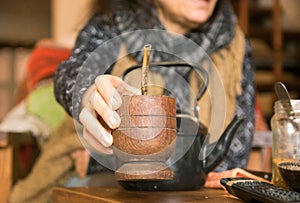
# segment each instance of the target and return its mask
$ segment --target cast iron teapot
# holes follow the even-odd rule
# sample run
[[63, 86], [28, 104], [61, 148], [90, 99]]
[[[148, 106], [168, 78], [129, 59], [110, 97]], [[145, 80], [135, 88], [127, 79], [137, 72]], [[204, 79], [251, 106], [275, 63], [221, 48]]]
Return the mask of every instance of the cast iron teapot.
[[[184, 190], [196, 190], [201, 188], [205, 183], [208, 173], [216, 168], [224, 158], [228, 151], [237, 129], [244, 119], [236, 116], [233, 119], [221, 136], [219, 140], [215, 143], [207, 144], [208, 130], [199, 120], [198, 117], [197, 103], [205, 92], [208, 84], [208, 76], [206, 71], [202, 67], [198, 67], [182, 62], [159, 62], [159, 63], [150, 63], [150, 70], [152, 66], [179, 67], [183, 66], [198, 70], [202, 76], [203, 84], [196, 96], [194, 112], [194, 115], [189, 115], [178, 112], [176, 117], [177, 123], [177, 132], [176, 147], [172, 155], [166, 163], [170, 169], [174, 171], [174, 176], [172, 180], [146, 180], [128, 181], [126, 180], [118, 181], [123, 188], [131, 190], [139, 190], [150, 191], [157, 190], [161, 191]], [[123, 75], [123, 78], [134, 69], [141, 68], [141, 65], [137, 65], [126, 70]]]

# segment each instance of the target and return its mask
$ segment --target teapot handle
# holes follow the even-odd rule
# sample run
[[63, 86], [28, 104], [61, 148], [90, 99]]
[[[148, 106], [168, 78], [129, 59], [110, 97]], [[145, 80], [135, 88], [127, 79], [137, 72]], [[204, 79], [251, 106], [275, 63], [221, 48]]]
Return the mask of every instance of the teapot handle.
[[[208, 74], [205, 69], [199, 66], [189, 64], [184, 62], [178, 61], [164, 61], [160, 62], [153, 62], [148, 66], [160, 66], [169, 67], [173, 66], [184, 67], [190, 67], [190, 68], [200, 72], [202, 74], [203, 84], [200, 88], [196, 96], [196, 98], [194, 102], [194, 112], [196, 117], [198, 118], [198, 111], [199, 109], [197, 103], [200, 100], [207, 88], [209, 80], [208, 79]], [[126, 75], [130, 72], [134, 70], [142, 67], [142, 64], [138, 64], [134, 66], [132, 66], [124, 71], [124, 72], [121, 77], [124, 79]]]

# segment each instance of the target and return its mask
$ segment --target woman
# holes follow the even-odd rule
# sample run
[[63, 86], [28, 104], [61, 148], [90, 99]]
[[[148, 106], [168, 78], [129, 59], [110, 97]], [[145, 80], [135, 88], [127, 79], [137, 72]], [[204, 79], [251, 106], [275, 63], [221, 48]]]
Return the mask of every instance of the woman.
[[[115, 37], [132, 31], [144, 29], [165, 30], [169, 33], [175, 33], [190, 39], [203, 49], [213, 60], [219, 71], [225, 88], [226, 102], [226, 114], [225, 125], [234, 114], [247, 113], [247, 119], [239, 129], [232, 144], [231, 148], [226, 158], [215, 171], [221, 171], [238, 167], [245, 167], [250, 150], [253, 131], [254, 113], [254, 71], [250, 46], [238, 26], [230, 4], [227, 0], [149, 0], [143, 1], [129, 0], [127, 1], [98, 1], [99, 9], [79, 34], [76, 45], [70, 58], [60, 65], [55, 75], [55, 94], [58, 101], [68, 113], [81, 122], [83, 126], [83, 138], [97, 150], [107, 154], [113, 153], [110, 147], [114, 141], [110, 131], [120, 126], [120, 118], [116, 111], [122, 104], [121, 98], [122, 94], [136, 94], [137, 90], [118, 77], [108, 73], [114, 73], [114, 66], [109, 68], [100, 65], [108, 64], [104, 62], [108, 56], [116, 60], [121, 51], [124, 44], [128, 51], [132, 47], [140, 47], [144, 43], [137, 37], [129, 37], [109, 51], [108, 55], [99, 55], [98, 66], [89, 66], [85, 63], [89, 56], [100, 46], [109, 46], [107, 42]], [[174, 59], [159, 52], [153, 60]], [[141, 53], [129, 53], [134, 60], [141, 62]], [[175, 40], [165, 41], [162, 46], [177, 41]], [[204, 98], [201, 105], [208, 105], [209, 101]], [[98, 119], [99, 115], [106, 124], [102, 125]], [[181, 94], [186, 90], [179, 90], [178, 96], [185, 97]], [[94, 162], [90, 161], [89, 168], [93, 168]], [[209, 120], [205, 115], [203, 119]]]

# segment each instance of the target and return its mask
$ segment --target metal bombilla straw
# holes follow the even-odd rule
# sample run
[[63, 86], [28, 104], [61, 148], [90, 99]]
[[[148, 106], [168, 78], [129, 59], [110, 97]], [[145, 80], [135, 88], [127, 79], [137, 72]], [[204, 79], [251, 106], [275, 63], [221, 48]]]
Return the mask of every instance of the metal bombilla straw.
[[148, 81], [148, 72], [150, 60], [150, 53], [152, 46], [151, 44], [148, 44], [144, 46], [144, 51], [142, 67], [142, 74], [141, 87], [141, 91], [142, 95], [147, 95], [148, 93], [147, 89]]

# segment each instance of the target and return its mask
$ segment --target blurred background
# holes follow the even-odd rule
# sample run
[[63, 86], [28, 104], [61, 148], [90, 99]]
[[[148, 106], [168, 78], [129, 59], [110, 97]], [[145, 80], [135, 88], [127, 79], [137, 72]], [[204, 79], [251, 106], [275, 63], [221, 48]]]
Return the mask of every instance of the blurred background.
[[[263, 124], [255, 134], [252, 145], [253, 149], [249, 158], [248, 169], [264, 171], [270, 171], [271, 165], [271, 141], [270, 124], [270, 119], [273, 114], [273, 104], [277, 98], [274, 92], [274, 82], [283, 81], [291, 93], [292, 98], [300, 98], [300, 0], [231, 0], [239, 19], [240, 25], [251, 41], [256, 67], [256, 77], [257, 99], [262, 115], [255, 118]], [[52, 45], [65, 48], [69, 51], [73, 47], [78, 32], [86, 22], [91, 14], [93, 0], [0, 0], [0, 102], [0, 123], [4, 117], [10, 111], [22, 94], [26, 94], [22, 89], [25, 83], [29, 57], [37, 44], [48, 42]], [[7, 199], [12, 185], [19, 179], [27, 175], [39, 152], [39, 147], [36, 146], [36, 141], [31, 134], [14, 135], [0, 133], [0, 180], [1, 184], [0, 201]], [[25, 118], [21, 116], [21, 123], [24, 123]], [[16, 129], [15, 122], [11, 128]]]
[[[17, 93], [16, 90], [19, 83], [25, 75], [24, 71], [28, 57], [38, 40], [46, 38], [50, 38], [60, 45], [70, 48], [73, 46], [78, 31], [88, 18], [90, 14], [92, 0], [0, 0], [0, 68], [1, 72], [0, 77], [0, 121], [12, 106]], [[250, 38], [253, 47], [256, 66], [256, 83], [258, 92], [258, 96], [264, 115], [268, 122], [273, 112], [273, 103], [276, 98], [273, 89], [274, 82], [279, 80], [283, 81], [291, 92], [293, 98], [299, 98], [300, 88], [300, 71], [299, 67], [300, 63], [300, 0], [232, 0], [234, 6], [239, 17], [244, 30]]]

